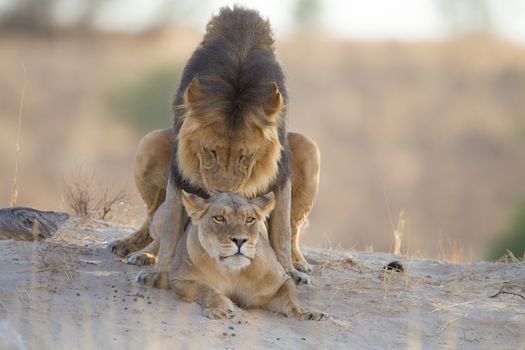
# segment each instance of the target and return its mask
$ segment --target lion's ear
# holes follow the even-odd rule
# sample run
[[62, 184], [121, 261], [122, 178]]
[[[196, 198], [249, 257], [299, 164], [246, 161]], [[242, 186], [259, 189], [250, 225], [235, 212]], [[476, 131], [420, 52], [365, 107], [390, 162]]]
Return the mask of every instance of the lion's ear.
[[200, 218], [205, 211], [207, 207], [207, 201], [199, 196], [189, 193], [181, 189], [182, 197], [182, 202], [188, 214], [192, 218]]
[[184, 102], [186, 106], [186, 107], [191, 108], [204, 98], [204, 96], [201, 90], [201, 88], [199, 80], [197, 77], [194, 77], [189, 85], [186, 90], [184, 96]]
[[251, 203], [256, 206], [257, 211], [264, 217], [268, 217], [274, 208], [275, 206], [275, 197], [273, 192], [270, 192], [264, 195], [258, 196], [250, 200]]
[[264, 112], [266, 116], [272, 118], [276, 116], [277, 114], [281, 112], [282, 108], [283, 108], [284, 102], [282, 95], [276, 83], [274, 83], [276, 82], [272, 83], [272, 92], [271, 96], [268, 100], [264, 107]]

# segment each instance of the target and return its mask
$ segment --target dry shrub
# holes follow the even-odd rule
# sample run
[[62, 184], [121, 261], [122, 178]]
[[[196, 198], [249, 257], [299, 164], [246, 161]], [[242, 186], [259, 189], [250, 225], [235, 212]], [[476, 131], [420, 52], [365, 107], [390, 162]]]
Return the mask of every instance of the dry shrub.
[[[84, 219], [100, 219], [102, 220], [109, 219], [115, 205], [123, 202], [127, 200], [127, 196], [124, 189], [114, 191], [110, 186], [105, 186], [102, 191], [98, 190], [95, 185], [94, 176], [85, 176], [82, 172], [78, 172], [70, 181], [65, 181], [63, 195], [64, 200], [66, 204], [74, 213], [77, 216]], [[99, 199], [95, 200], [97, 196]]]

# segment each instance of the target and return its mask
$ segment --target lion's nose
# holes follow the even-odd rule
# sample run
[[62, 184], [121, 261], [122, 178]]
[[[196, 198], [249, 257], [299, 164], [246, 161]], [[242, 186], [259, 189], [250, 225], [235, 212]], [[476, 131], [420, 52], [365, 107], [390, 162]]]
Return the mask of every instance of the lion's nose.
[[239, 248], [248, 240], [247, 238], [235, 237], [230, 237], [230, 240], [234, 242], [238, 247]]

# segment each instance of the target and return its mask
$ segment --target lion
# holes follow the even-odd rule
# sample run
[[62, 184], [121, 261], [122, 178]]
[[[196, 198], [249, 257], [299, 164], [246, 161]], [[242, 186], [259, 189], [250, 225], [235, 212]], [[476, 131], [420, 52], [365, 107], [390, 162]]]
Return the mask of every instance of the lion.
[[[266, 225], [265, 220], [274, 207], [275, 202], [273, 192], [250, 200], [233, 193], [216, 193], [207, 199], [188, 193], [182, 190], [182, 202], [192, 220], [177, 244], [175, 259], [170, 263], [169, 278], [169, 285], [181, 299], [187, 302], [197, 301], [202, 307], [203, 315], [212, 319], [233, 317], [235, 313], [234, 302], [243, 307], [259, 307], [303, 320], [324, 320], [329, 317], [326, 313], [306, 310], [298, 301], [295, 284], [277, 261], [276, 256], [267, 239]], [[155, 238], [159, 233], [156, 229], [157, 225], [153, 223], [151, 232]], [[160, 206], [158, 218], [162, 217], [164, 206]]]
[[[136, 178], [137, 186], [148, 206], [148, 217], [141, 229], [131, 236], [111, 243], [111, 249], [122, 256], [141, 248], [129, 256], [128, 262], [140, 264], [155, 262], [153, 267], [139, 272], [139, 282], [166, 288], [169, 265], [174, 258], [177, 243], [189, 221], [182, 203], [181, 190], [206, 198], [212, 192], [234, 192], [250, 199], [269, 192], [275, 193], [275, 208], [268, 221], [270, 243], [275, 252], [277, 260], [296, 283], [308, 283], [311, 268], [304, 258], [298, 245], [299, 231], [310, 211], [317, 191], [319, 160], [319, 151], [316, 144], [301, 135], [287, 133], [287, 114], [288, 96], [281, 67], [275, 56], [270, 24], [255, 11], [236, 7], [223, 9], [207, 24], [207, 32], [185, 67], [173, 104], [174, 128], [152, 132], [143, 139], [137, 157]], [[159, 238], [153, 241], [148, 232], [151, 220], [161, 203], [166, 207]], [[297, 168], [292, 176], [292, 165]]]

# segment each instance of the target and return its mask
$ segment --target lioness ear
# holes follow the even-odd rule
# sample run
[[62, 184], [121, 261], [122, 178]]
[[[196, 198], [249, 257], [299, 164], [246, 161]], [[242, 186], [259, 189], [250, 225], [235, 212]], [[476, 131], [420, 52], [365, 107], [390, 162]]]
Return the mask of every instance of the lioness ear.
[[184, 101], [185, 105], [189, 108], [192, 108], [197, 103], [202, 100], [204, 96], [201, 90], [199, 79], [196, 77], [194, 77], [189, 85], [186, 90], [184, 96]]
[[251, 203], [256, 206], [257, 211], [264, 217], [265, 217], [269, 216], [275, 205], [274, 192], [270, 192], [266, 194], [261, 196], [258, 196], [250, 200]]
[[198, 218], [202, 215], [205, 210], [207, 206], [207, 201], [199, 196], [192, 194], [182, 190], [182, 202], [188, 214], [192, 218]]
[[276, 83], [274, 83], [276, 82], [272, 83], [272, 92], [271, 96], [268, 100], [267, 104], [265, 104], [264, 109], [264, 113], [265, 113], [267, 117], [273, 117], [277, 115], [282, 109], [284, 102], [282, 95]]

